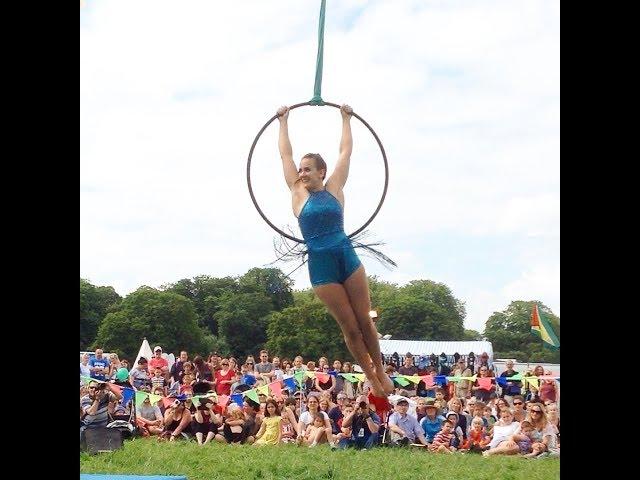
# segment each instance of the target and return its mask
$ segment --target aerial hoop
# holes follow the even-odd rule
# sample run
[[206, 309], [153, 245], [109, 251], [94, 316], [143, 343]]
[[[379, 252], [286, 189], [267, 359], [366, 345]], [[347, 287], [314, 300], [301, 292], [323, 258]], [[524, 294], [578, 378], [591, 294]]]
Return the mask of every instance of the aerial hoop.
[[[298, 243], [304, 243], [304, 240], [293, 236], [284, 232], [272, 223], [263, 212], [257, 202], [252, 188], [250, 171], [252, 158], [253, 153], [259, 139], [265, 130], [279, 115], [275, 114], [265, 123], [256, 136], [252, 144], [247, 161], [247, 182], [250, 196], [255, 207], [262, 218], [268, 225], [282, 236]], [[387, 192], [389, 175], [387, 157], [383, 146], [378, 136], [371, 126], [361, 117], [353, 111], [352, 116], [360, 120], [371, 133], [375, 139], [381, 151], [385, 169], [385, 179], [383, 192], [377, 207], [369, 219], [358, 229], [348, 235], [349, 238], [353, 237], [364, 230], [373, 220], [377, 215], [383, 204]], [[289, 107], [289, 111], [304, 106], [329, 106], [341, 109], [340, 105], [334, 103], [322, 101], [318, 103], [312, 100], [307, 102], [299, 103]]]

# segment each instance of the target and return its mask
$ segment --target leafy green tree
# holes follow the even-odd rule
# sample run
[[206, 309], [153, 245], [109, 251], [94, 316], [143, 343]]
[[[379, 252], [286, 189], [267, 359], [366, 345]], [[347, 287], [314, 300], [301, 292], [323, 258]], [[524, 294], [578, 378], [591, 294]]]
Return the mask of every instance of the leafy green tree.
[[255, 292], [235, 293], [227, 292], [220, 298], [220, 307], [213, 316], [219, 327], [219, 338], [225, 342], [234, 356], [240, 358], [249, 354], [256, 354], [263, 346], [266, 339], [267, 318], [273, 307], [272, 299], [264, 293]]
[[268, 296], [272, 302], [272, 310], [280, 310], [293, 304], [292, 282], [279, 268], [252, 268], [238, 279], [238, 285], [241, 292], [262, 292]]
[[238, 285], [236, 279], [228, 276], [221, 278], [212, 277], [205, 275], [197, 276], [192, 279], [182, 279], [174, 283], [163, 286], [163, 290], [180, 294], [192, 301], [198, 318], [198, 324], [206, 328], [214, 335], [218, 335], [218, 325], [213, 315], [218, 311], [221, 297], [225, 293], [238, 291]]
[[464, 304], [453, 296], [452, 292], [446, 285], [428, 280], [415, 280], [397, 289], [395, 293], [381, 296], [379, 312], [378, 331], [390, 334], [397, 338], [412, 340], [460, 340], [464, 334], [463, 322], [466, 315]]
[[286, 308], [279, 312], [273, 312], [269, 318], [267, 332], [268, 336], [267, 349], [271, 352], [277, 352], [280, 356], [292, 359], [297, 355], [301, 355], [306, 361], [310, 359], [316, 361], [321, 356], [327, 356], [330, 362], [334, 359], [351, 360], [352, 358], [345, 344], [340, 329], [323, 304], [314, 296], [296, 297], [296, 305]]
[[[555, 363], [559, 362], [559, 351], [550, 350], [543, 347], [543, 342], [536, 336], [531, 333], [530, 324], [531, 313], [534, 304], [538, 304], [539, 311], [549, 319], [556, 334], [560, 340], [559, 318], [553, 314], [551, 310], [539, 301], [518, 301], [511, 302], [507, 309], [501, 312], [494, 312], [487, 321], [485, 326], [484, 335], [492, 344], [495, 358], [515, 358], [520, 361], [529, 362], [544, 362]], [[514, 355], [524, 353], [524, 357]]]
[[368, 276], [372, 309], [376, 310], [379, 316], [381, 315], [385, 305], [386, 305], [398, 294], [399, 287], [395, 284], [379, 280], [377, 276]]
[[464, 330], [462, 341], [482, 341], [483, 337], [481, 333], [475, 330], [467, 329]]
[[195, 310], [191, 301], [183, 296], [172, 292], [163, 292], [144, 285], [125, 297], [117, 309], [107, 315], [100, 326], [94, 347], [98, 346], [108, 351], [114, 351], [129, 358], [134, 358], [138, 351], [143, 338], [147, 338], [151, 344], [160, 344], [168, 352], [178, 352], [183, 349], [193, 352], [202, 352], [203, 348], [204, 333], [198, 326]]
[[96, 337], [100, 324], [108, 312], [113, 308], [117, 307], [122, 299], [111, 286], [101, 286], [97, 287], [93, 285], [87, 280], [80, 278], [80, 350], [87, 350]]

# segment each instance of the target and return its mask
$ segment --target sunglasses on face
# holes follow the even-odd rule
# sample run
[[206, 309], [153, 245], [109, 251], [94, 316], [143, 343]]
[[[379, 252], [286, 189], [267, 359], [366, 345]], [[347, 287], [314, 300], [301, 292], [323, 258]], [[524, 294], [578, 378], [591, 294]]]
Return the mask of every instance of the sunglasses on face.
[[516, 405], [522, 405], [522, 402], [513, 402], [514, 407]]
[[532, 413], [540, 413], [543, 411], [539, 410], [533, 409], [529, 411]]

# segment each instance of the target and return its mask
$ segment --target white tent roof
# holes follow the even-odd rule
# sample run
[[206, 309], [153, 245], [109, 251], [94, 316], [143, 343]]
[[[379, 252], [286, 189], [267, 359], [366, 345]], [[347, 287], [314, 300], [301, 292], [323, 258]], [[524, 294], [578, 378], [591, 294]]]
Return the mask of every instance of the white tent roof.
[[145, 357], [148, 361], [149, 360], [153, 357], [153, 354], [149, 344], [146, 338], [146, 336], [143, 340], [137, 356], [131, 368], [133, 368], [138, 365], [138, 361], [141, 357]]
[[[144, 356], [147, 360], [151, 360], [153, 357], [153, 353], [147, 340], [146, 337], [143, 340], [137, 356], [134, 363], [131, 367], [132, 368], [136, 366], [139, 359]], [[169, 369], [170, 369], [175, 361], [175, 357], [173, 353], [169, 354], [163, 352], [162, 357], [167, 360]]]
[[391, 355], [395, 352], [402, 357], [409, 352], [414, 356], [431, 355], [431, 354], [440, 355], [443, 351], [448, 357], [457, 353], [465, 357], [472, 351], [477, 358], [485, 351], [491, 360], [493, 359], [493, 351], [491, 342], [485, 341], [427, 341], [405, 340], [385, 340], [379, 340], [382, 355]]

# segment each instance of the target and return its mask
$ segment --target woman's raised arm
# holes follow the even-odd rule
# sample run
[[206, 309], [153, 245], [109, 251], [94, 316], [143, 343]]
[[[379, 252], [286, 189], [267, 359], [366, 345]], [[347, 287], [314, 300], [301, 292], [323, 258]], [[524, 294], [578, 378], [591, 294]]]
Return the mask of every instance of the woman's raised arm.
[[339, 157], [333, 173], [327, 181], [327, 188], [336, 191], [340, 191], [346, 183], [348, 177], [351, 155], [353, 146], [353, 142], [350, 122], [353, 111], [351, 107], [345, 104], [340, 109], [342, 120], [342, 134], [340, 144]]
[[292, 189], [295, 183], [298, 179], [298, 171], [293, 160], [292, 147], [289, 139], [288, 126], [289, 107], [283, 106], [277, 110], [278, 118], [280, 123], [278, 145], [282, 162], [284, 177], [289, 188]]

